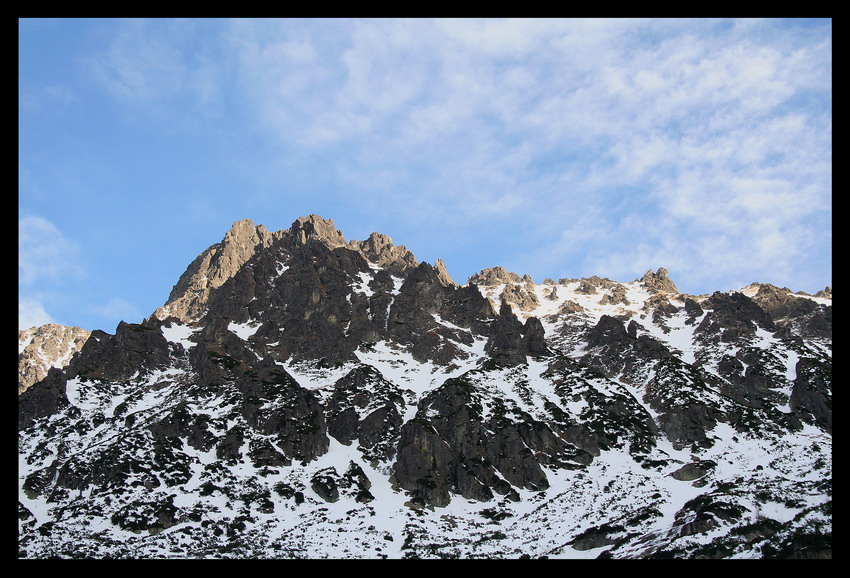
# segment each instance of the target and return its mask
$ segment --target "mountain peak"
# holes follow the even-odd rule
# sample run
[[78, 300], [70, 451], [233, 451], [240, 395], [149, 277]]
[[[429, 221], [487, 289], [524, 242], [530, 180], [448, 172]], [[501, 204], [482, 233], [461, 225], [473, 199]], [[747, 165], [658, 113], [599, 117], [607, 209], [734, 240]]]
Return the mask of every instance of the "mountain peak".
[[451, 277], [448, 272], [446, 266], [444, 262], [440, 257], [435, 262], [434, 268], [437, 273], [438, 277], [443, 284], [447, 286], [452, 286], [457, 285]]
[[[451, 281], [443, 261], [417, 263], [411, 252], [380, 233], [348, 243], [332, 221], [311, 214], [272, 234], [249, 219], [234, 222], [222, 239], [193, 260], [156, 318], [89, 334], [79, 351], [19, 395], [19, 557], [236, 557], [471, 557], [730, 558], [831, 556], [832, 301], [765, 285], [693, 298], [679, 294], [663, 267], [627, 284], [597, 277], [535, 282], [497, 266], [483, 270], [462, 287]], [[33, 355], [66, 350], [44, 345]], [[22, 334], [21, 351], [36, 339]]]
[[226, 235], [227, 238], [250, 238], [256, 236], [259, 231], [265, 231], [265, 227], [263, 225], [255, 226], [253, 220], [248, 218], [234, 221]]
[[333, 219], [325, 219], [315, 214], [311, 214], [299, 218], [293, 222], [289, 230], [290, 236], [294, 243], [303, 245], [312, 241], [317, 241], [325, 243], [330, 248], [334, 248], [347, 245], [342, 231], [337, 229]]
[[521, 283], [524, 279], [516, 273], [508, 271], [503, 266], [496, 266], [483, 269], [469, 278], [468, 282], [478, 285], [499, 285], [509, 283]]
[[399, 274], [407, 270], [418, 266], [418, 262], [414, 255], [403, 245], [395, 246], [391, 237], [374, 231], [365, 241], [350, 241], [349, 246], [360, 252], [371, 262], [388, 269], [395, 273]]
[[251, 219], [242, 219], [233, 223], [220, 242], [206, 249], [192, 262], [173, 288], [165, 305], [156, 310], [154, 316], [160, 319], [172, 316], [187, 322], [196, 322], [203, 313], [206, 302], [211, 291], [218, 288], [235, 275], [239, 270], [255, 253], [259, 247], [269, 246], [275, 237], [262, 225], [256, 226]]

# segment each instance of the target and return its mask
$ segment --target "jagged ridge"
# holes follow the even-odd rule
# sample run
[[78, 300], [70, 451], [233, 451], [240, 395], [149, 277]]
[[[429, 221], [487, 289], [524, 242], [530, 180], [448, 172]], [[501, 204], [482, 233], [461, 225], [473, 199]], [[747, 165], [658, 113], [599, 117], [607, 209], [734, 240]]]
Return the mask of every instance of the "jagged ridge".
[[546, 280], [541, 284], [499, 268], [485, 269], [462, 287], [450, 279], [441, 261], [431, 267], [377, 232], [364, 241], [346, 241], [333, 222], [311, 215], [274, 234], [244, 219], [190, 265], [163, 306], [141, 324], [119, 324], [113, 336], [96, 330], [65, 369], [55, 369], [19, 397], [21, 552], [27, 556], [413, 557], [476, 556], [636, 557], [659, 556], [760, 557], [831, 556], [831, 295], [807, 296], [763, 285], [704, 296], [681, 295], [663, 268], [627, 284], [600, 278]]

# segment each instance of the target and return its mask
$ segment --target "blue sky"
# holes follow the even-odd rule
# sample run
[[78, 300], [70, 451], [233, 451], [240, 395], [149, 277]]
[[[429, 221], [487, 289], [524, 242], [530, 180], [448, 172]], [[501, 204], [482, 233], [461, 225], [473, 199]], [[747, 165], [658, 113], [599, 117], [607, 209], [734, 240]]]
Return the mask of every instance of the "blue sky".
[[19, 326], [53, 322], [113, 332], [119, 321], [138, 322], [162, 305], [182, 272], [201, 251], [220, 240], [234, 221], [247, 217], [271, 230], [285, 229], [300, 216], [314, 213], [332, 219], [350, 241], [379, 231], [412, 250], [420, 261], [444, 260], [452, 277], [461, 284], [483, 268], [499, 265], [535, 280], [600, 276], [627, 282], [664, 266], [681, 291], [695, 294], [738, 289], [755, 280], [813, 293], [832, 283], [832, 20], [623, 19], [374, 19], [21, 19], [19, 27]]

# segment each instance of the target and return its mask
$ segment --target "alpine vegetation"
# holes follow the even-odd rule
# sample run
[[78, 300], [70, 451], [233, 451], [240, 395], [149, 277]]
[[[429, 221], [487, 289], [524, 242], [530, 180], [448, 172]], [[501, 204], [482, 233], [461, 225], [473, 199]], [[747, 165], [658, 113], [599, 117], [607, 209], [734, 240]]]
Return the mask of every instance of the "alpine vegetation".
[[19, 558], [832, 558], [832, 393], [831, 288], [812, 296], [762, 283], [706, 295], [682, 295], [663, 267], [626, 283], [598, 277], [536, 281], [498, 267], [487, 268], [458, 285], [441, 262], [419, 262], [410, 251], [379, 232], [362, 241], [348, 241], [332, 221], [310, 214], [277, 233], [243, 219], [190, 264], [163, 305], [140, 323], [120, 323], [113, 334], [52, 326], [22, 333], [19, 351]]

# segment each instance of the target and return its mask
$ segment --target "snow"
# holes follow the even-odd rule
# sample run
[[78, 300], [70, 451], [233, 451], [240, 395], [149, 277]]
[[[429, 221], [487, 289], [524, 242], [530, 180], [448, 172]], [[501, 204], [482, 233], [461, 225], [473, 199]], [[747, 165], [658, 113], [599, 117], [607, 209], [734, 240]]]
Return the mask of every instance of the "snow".
[[187, 350], [196, 345], [190, 339], [193, 335], [201, 329], [173, 322], [169, 325], [165, 325], [160, 328], [167, 341], [180, 344]]
[[359, 281], [353, 285], [353, 290], [360, 293], [364, 294], [368, 297], [370, 297], [375, 293], [371, 288], [370, 290], [369, 284], [372, 280], [372, 276], [364, 272], [360, 272], [358, 275]]
[[303, 387], [310, 390], [319, 390], [330, 387], [337, 381], [348, 373], [354, 368], [354, 364], [347, 364], [337, 367], [329, 368], [317, 367], [311, 363], [302, 363], [287, 361], [284, 362], [278, 361], [277, 365], [281, 366], [288, 373]]
[[[483, 358], [486, 339], [477, 338], [472, 345], [455, 344], [469, 357], [457, 360], [452, 366], [442, 367], [431, 362], [418, 362], [407, 349], [387, 341], [381, 341], [359, 349], [355, 353], [360, 362], [375, 367], [389, 381], [411, 391], [419, 397], [441, 384], [449, 378], [456, 377], [477, 366], [478, 362]], [[446, 326], [452, 325], [441, 321]]]
[[[654, 544], [666, 543], [685, 504], [725, 483], [735, 482], [740, 491], [723, 497], [744, 507], [743, 522], [768, 518], [785, 524], [807, 508], [825, 502], [825, 495], [790, 495], [794, 485], [819, 481], [827, 472], [812, 469], [812, 447], [831, 448], [831, 437], [809, 424], [793, 435], [754, 437], [719, 422], [709, 433], [715, 444], [709, 448], [676, 448], [661, 435], [648, 458], [659, 465], [649, 467], [621, 450], [605, 450], [582, 469], [544, 468], [551, 487], [537, 492], [517, 488], [521, 501], [512, 502], [498, 495], [488, 502], [475, 502], [456, 495], [446, 507], [416, 510], [407, 505], [408, 495], [392, 486], [391, 462], [369, 462], [358, 448], [357, 439], [348, 446], [331, 437], [327, 453], [304, 465], [260, 470], [248, 459], [249, 439], [242, 449], [242, 460], [229, 470], [227, 481], [236, 489], [255, 485], [269, 490], [277, 483], [289, 483], [305, 492], [302, 505], [271, 490], [272, 512], [251, 511], [250, 529], [268, 541], [316, 558], [403, 558], [410, 552], [403, 546], [419, 532], [459, 557], [542, 556], [568, 559], [595, 558], [612, 546], [580, 550], [568, 544], [578, 535], [602, 525], [624, 523], [643, 511], [654, 511], [658, 514], [628, 528], [640, 535], [619, 552], [636, 556]], [[358, 362], [377, 368], [383, 377], [407, 393], [406, 421], [417, 413], [416, 401], [450, 378], [465, 375], [479, 386], [481, 396], [499, 396], [508, 406], [540, 418], [546, 416], [546, 402], [555, 403], [576, 417], [589, 405], [586, 399], [560, 399], [553, 381], [544, 375], [549, 362], [530, 358], [526, 366], [481, 371], [486, 338], [476, 337], [471, 345], [454, 344], [467, 355], [448, 368], [416, 361], [406, 348], [385, 340], [356, 350]], [[696, 361], [694, 330], [700, 319], [690, 323], [682, 310], [672, 316], [660, 328], [642, 308], [650, 293], [638, 282], [624, 284], [629, 304], [600, 304], [604, 290], [588, 295], [576, 292], [578, 281], [554, 285], [523, 284], [538, 298], [539, 306], [531, 311], [514, 311], [521, 320], [537, 315], [550, 337], [569, 327], [564, 317], [551, 318], [568, 299], [581, 304], [586, 310], [570, 318], [578, 325], [592, 325], [603, 315], [628, 315], [640, 323], [643, 331], [664, 343], [687, 363]], [[188, 373], [175, 367], [132, 376], [121, 384], [106, 386], [76, 378], [67, 380], [67, 400], [87, 417], [99, 413], [111, 418], [122, 403], [126, 414], [157, 416], [182, 399]], [[107, 430], [104, 424], [84, 435], [68, 430], [61, 448], [37, 449], [48, 437], [41, 432], [23, 441], [19, 454], [19, 501], [34, 515], [36, 527], [53, 519], [59, 506], [42, 496], [27, 496], [22, 482], [31, 473], [80, 452], [93, 452]], [[213, 449], [201, 452], [185, 442], [179, 450], [192, 466], [190, 478], [174, 487], [154, 489], [173, 493], [176, 507], [203, 509], [203, 521], [227, 523], [249, 510], [249, 506], [218, 491], [201, 496], [200, 489], [220, 460]], [[200, 530], [202, 523], [183, 521], [154, 537], [121, 530], [104, 515], [87, 519], [88, 532], [102, 531], [115, 540], [145, 545], [147, 555], [173, 556], [170, 546], [192, 547], [190, 530]], [[305, 480], [328, 469], [341, 477], [353, 462], [367, 475], [374, 500], [363, 505], [346, 496], [335, 502], [324, 501]], [[285, 361], [278, 362], [302, 387], [322, 393], [356, 366], [356, 362], [332, 368]], [[192, 411], [210, 416], [212, 433], [223, 436], [229, 428], [244, 425], [244, 418], [223, 405], [220, 397], [191, 400]], [[790, 390], [800, 355], [768, 332], [759, 329], [753, 343], [780, 358]], [[652, 415], [656, 414], [643, 400], [642, 384], [623, 383], [615, 379], [589, 379], [586, 386], [605, 396], [629, 395]], [[702, 480], [691, 482], [675, 480], [670, 473], [695, 460], [712, 460], [717, 466]], [[189, 351], [198, 328], [175, 323], [161, 328], [165, 338]], [[228, 329], [245, 341], [257, 332], [259, 322], [230, 323]], [[729, 531], [729, 526], [724, 526], [683, 540], [705, 543]], [[360, 273], [353, 289], [370, 296], [370, 273]], [[505, 286], [478, 287], [496, 305]], [[570, 342], [570, 331], [561, 337], [569, 355], [579, 356], [584, 350]], [[434, 321], [453, 331], [467, 331], [435, 315]], [[492, 509], [506, 516], [497, 524], [485, 516]], [[92, 486], [76, 491], [75, 496], [87, 497]], [[556, 301], [544, 296], [554, 287], [558, 290]], [[396, 295], [403, 280], [394, 277]], [[761, 489], [768, 497], [758, 500], [754, 498]], [[99, 503], [104, 512], [113, 511], [105, 503]], [[748, 557], [748, 552], [735, 552], [735, 557]], [[60, 427], [58, 416], [49, 425]], [[278, 264], [278, 275], [287, 269]]]
[[238, 323], [231, 321], [228, 326], [228, 330], [236, 334], [242, 339], [247, 341], [260, 327], [261, 323], [256, 321], [249, 321], [242, 323]]
[[29, 329], [25, 331], [19, 332], [19, 354], [21, 354], [32, 341], [34, 337], [34, 333], [32, 329]]
[[96, 406], [93, 404], [88, 404], [85, 398], [84, 392], [80, 388], [80, 380], [76, 378], [68, 380], [66, 384], [66, 395], [69, 402], [73, 405], [82, 409], [89, 409]]
[[659, 330], [655, 326], [651, 326], [653, 330], [650, 331], [652, 337], [662, 342], [672, 351], [679, 352], [679, 357], [687, 363], [691, 364], [695, 362], [695, 353], [697, 349], [694, 343], [694, 331], [706, 314], [706, 313], [696, 319], [692, 322], [685, 322], [689, 319], [682, 313], [675, 315], [667, 321], [666, 325], [669, 329], [669, 334]]
[[366, 348], [360, 348], [355, 352], [360, 362], [374, 367], [379, 370], [386, 379], [406, 389], [411, 389], [419, 396], [443, 380], [438, 377], [432, 377], [433, 364], [421, 364], [415, 360], [410, 352], [403, 348], [386, 341], [381, 341]]

